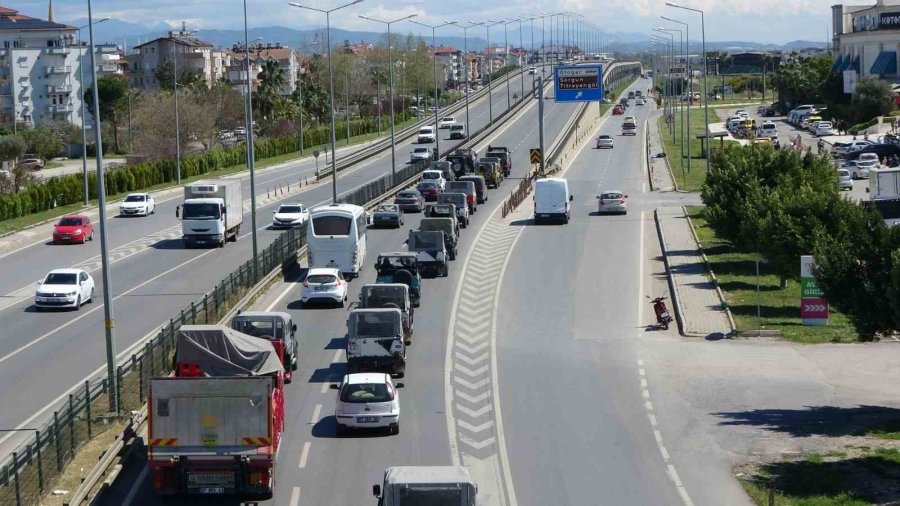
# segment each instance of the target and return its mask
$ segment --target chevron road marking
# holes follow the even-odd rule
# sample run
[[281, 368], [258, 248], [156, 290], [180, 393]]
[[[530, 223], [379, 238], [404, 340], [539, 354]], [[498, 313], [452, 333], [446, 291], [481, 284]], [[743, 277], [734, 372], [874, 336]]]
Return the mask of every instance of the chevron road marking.
[[477, 409], [471, 409], [463, 405], [456, 405], [457, 409], [465, 413], [472, 418], [478, 418], [491, 411], [492, 406], [488, 405], [483, 406]]
[[458, 363], [455, 364], [455, 369], [470, 377], [480, 377], [484, 375], [489, 372], [489, 368], [487, 366], [483, 366], [473, 370], [466, 367]]
[[460, 427], [465, 429], [469, 432], [476, 433], [482, 432], [493, 427], [493, 422], [489, 420], [481, 424], [477, 425], [473, 425], [461, 420], [457, 422]]
[[464, 351], [472, 355], [476, 354], [480, 352], [489, 346], [489, 343], [485, 342], [470, 347], [461, 343], [457, 343], [457, 346]]
[[484, 392], [480, 394], [475, 395], [471, 395], [461, 391], [456, 391], [454, 394], [455, 396], [463, 399], [473, 404], [481, 403], [482, 402], [490, 397], [490, 392]]
[[471, 366], [475, 366], [486, 361], [488, 357], [483, 355], [473, 359], [463, 354], [458, 351], [456, 351], [454, 355], [456, 359], [466, 363]]
[[480, 450], [492, 445], [496, 444], [496, 440], [493, 436], [479, 440], [473, 440], [461, 435], [459, 438], [460, 442], [473, 448]]
[[489, 378], [487, 378], [474, 382], [470, 382], [458, 376], [454, 376], [454, 382], [471, 390], [477, 391], [486, 386], [490, 385], [491, 381]]

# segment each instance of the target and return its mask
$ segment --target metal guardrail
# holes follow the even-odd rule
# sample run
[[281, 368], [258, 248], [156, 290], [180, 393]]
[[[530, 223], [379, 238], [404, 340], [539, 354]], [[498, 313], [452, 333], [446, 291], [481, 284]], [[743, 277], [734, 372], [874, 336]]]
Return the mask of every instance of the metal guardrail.
[[[292, 265], [305, 250], [305, 228], [293, 228], [284, 232], [271, 244], [261, 251], [255, 266], [251, 258], [201, 298], [187, 306], [165, 324], [142, 340], [144, 344], [117, 366], [117, 390], [110, 393], [105, 376], [86, 381], [82, 387], [76, 387], [68, 392], [68, 402], [53, 412], [52, 418], [33, 430], [36, 434], [0, 463], [0, 504], [21, 505], [37, 503], [56, 477], [60, 475], [79, 447], [94, 436], [109, 429], [112, 421], [120, 415], [106, 413], [110, 395], [116, 395], [120, 413], [139, 411], [146, 401], [148, 383], [151, 377], [168, 374], [171, 370], [175, 336], [181, 325], [218, 322], [264, 279]], [[389, 174], [339, 197], [339, 201], [361, 205], [379, 201], [414, 182], [419, 172], [431, 165], [427, 161], [407, 166], [397, 172], [398, 184], [393, 184]], [[519, 110], [528, 101], [523, 97], [510, 108], [496, 116], [493, 121], [447, 152], [479, 143], [499, 124]], [[85, 482], [78, 492], [79, 497], [89, 490], [104, 473], [92, 471], [89, 477], [94, 483]], [[100, 464], [110, 464], [113, 460], [109, 449]]]

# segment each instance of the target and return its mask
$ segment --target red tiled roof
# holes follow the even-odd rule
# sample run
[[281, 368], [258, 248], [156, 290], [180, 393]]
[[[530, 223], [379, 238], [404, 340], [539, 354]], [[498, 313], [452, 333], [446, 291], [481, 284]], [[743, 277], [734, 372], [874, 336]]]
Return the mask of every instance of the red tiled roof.
[[17, 10], [0, 6], [0, 30], [74, 30], [75, 27], [63, 24], [35, 18], [21, 14]]

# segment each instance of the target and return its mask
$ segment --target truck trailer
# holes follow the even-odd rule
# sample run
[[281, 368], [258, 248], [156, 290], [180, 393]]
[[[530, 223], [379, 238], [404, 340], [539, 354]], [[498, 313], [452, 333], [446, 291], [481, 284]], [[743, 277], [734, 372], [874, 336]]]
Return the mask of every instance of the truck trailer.
[[271, 341], [249, 336], [221, 325], [185, 325], [180, 328], [176, 341], [175, 370], [170, 376], [149, 379], [148, 408], [148, 463], [155, 493], [164, 497], [193, 495], [236, 496], [243, 500], [265, 500], [273, 497], [276, 457], [284, 424], [284, 367]]

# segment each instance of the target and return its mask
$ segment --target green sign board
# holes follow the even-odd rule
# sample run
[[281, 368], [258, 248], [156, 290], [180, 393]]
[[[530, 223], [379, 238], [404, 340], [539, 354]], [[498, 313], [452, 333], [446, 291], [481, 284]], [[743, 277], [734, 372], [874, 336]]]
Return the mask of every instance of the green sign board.
[[805, 278], [801, 278], [801, 298], [816, 298], [825, 296], [823, 290], [819, 287], [815, 278], [807, 278], [803, 277]]

